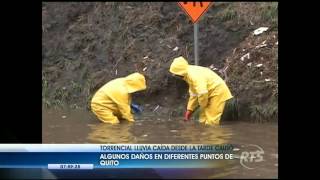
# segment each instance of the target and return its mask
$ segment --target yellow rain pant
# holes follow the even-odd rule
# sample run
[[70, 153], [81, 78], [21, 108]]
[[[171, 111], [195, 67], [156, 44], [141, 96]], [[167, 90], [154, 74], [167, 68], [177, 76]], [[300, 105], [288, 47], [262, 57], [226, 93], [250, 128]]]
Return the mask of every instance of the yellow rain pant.
[[97, 104], [93, 104], [92, 102], [91, 107], [91, 109], [94, 114], [98, 117], [98, 119], [105, 123], [115, 124], [119, 124], [120, 123], [118, 118], [117, 116], [118, 114], [111, 110], [107, 108]]
[[225, 101], [222, 101], [222, 102], [215, 100], [217, 99], [213, 97], [209, 99], [209, 101], [208, 105], [205, 109], [201, 111], [199, 117], [199, 121], [200, 123], [204, 123], [206, 125], [218, 125], [220, 124], [220, 120], [224, 110], [225, 105]]

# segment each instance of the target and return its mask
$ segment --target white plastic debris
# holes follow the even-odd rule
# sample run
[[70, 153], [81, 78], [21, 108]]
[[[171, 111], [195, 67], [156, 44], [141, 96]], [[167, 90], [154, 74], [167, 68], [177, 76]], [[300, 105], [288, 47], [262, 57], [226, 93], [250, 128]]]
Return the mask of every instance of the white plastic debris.
[[145, 67], [144, 66], [143, 71], [146, 71], [147, 69], [147, 67]]
[[262, 70], [260, 73], [261, 77], [263, 74]]
[[178, 132], [178, 130], [170, 130], [170, 132]]
[[234, 148], [233, 151], [239, 151], [241, 149], [238, 148]]
[[62, 87], [63, 90], [66, 90], [66, 87]]
[[154, 112], [161, 106], [157, 105], [155, 109], [152, 111]]
[[149, 135], [146, 134], [144, 135], [143, 136], [143, 137], [147, 137]]
[[278, 45], [278, 41], [277, 40], [276, 45]]
[[236, 47], [233, 51], [233, 55], [234, 54], [237, 48]]
[[149, 56], [145, 56], [144, 58], [143, 56], [143, 59], [147, 59], [148, 57]]
[[252, 63], [253, 62], [251, 62], [246, 65], [250, 67], [251, 67]]
[[268, 78], [264, 80], [266, 81], [267, 82], [271, 81], [272, 80]]
[[241, 156], [236, 154], [233, 156], [235, 159], [240, 159]]
[[266, 43], [266, 40], [264, 41], [259, 45], [255, 47], [257, 48], [261, 48], [266, 46], [268, 45], [264, 43]]
[[172, 50], [175, 51], [176, 51], [180, 48], [176, 47]]
[[254, 31], [254, 35], [258, 35], [268, 30], [268, 27], [261, 27], [259, 28]]
[[245, 50], [246, 49], [242, 49], [243, 53]]
[[246, 53], [248, 54], [243, 55], [240, 60], [243, 61], [244, 61], [245, 57], [246, 58], [250, 59], [250, 53]]
[[264, 64], [257, 64], [256, 67], [260, 67]]
[[215, 67], [214, 66], [213, 64], [208, 67], [213, 70], [219, 70]]
[[117, 75], [117, 70], [116, 68], [115, 75]]
[[256, 48], [260, 48], [265, 47], [268, 45], [266, 44], [262, 44], [257, 46], [256, 47]]
[[64, 119], [68, 116], [62, 116], [63, 120]]

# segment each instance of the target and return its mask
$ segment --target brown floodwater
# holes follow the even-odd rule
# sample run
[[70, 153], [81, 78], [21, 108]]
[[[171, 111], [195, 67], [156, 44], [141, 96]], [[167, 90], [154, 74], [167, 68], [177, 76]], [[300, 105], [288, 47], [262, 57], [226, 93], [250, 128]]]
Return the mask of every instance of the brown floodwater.
[[251, 162], [243, 161], [240, 164], [240, 159], [234, 163], [225, 163], [222, 167], [215, 169], [191, 169], [187, 172], [179, 173], [175, 169], [171, 174], [169, 169], [158, 169], [157, 173], [163, 172], [167, 177], [163, 178], [278, 178], [278, 124], [274, 122], [261, 124], [257, 123], [241, 122], [222, 122], [221, 126], [217, 127], [208, 127], [200, 124], [196, 120], [185, 122], [180, 118], [175, 118], [161, 117], [158, 113], [155, 117], [150, 114], [145, 114], [142, 116], [137, 116], [134, 123], [123, 121], [117, 125], [105, 124], [100, 122], [91, 112], [84, 110], [65, 110], [43, 109], [42, 116], [42, 143], [88, 143], [103, 144], [107, 143], [136, 144], [235, 144], [239, 153], [246, 151], [250, 152], [254, 152], [258, 150], [256, 146], [259, 146], [264, 152], [262, 162]]

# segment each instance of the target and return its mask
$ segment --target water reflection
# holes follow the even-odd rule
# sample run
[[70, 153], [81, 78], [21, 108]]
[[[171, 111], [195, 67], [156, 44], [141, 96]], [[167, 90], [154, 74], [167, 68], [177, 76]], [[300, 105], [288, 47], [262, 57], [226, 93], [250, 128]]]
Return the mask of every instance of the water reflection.
[[172, 143], [205, 144], [222, 144], [229, 143], [233, 133], [231, 128], [223, 126], [215, 127], [211, 127], [205, 126], [194, 121], [192, 122], [186, 122], [179, 120], [175, 120], [171, 121], [165, 120], [159, 119], [161, 120], [138, 120], [134, 123], [130, 123], [123, 120], [119, 125], [102, 124], [103, 123], [91, 125], [91, 129], [88, 135], [87, 139], [92, 143]]
[[121, 143], [136, 143], [136, 138], [131, 134], [130, 129], [133, 125], [133, 123], [127, 122], [123, 122], [123, 123], [115, 125], [107, 124], [99, 123], [101, 124], [96, 124], [91, 126], [91, 132], [89, 133], [87, 138], [90, 142], [95, 143], [115, 143], [113, 144]]

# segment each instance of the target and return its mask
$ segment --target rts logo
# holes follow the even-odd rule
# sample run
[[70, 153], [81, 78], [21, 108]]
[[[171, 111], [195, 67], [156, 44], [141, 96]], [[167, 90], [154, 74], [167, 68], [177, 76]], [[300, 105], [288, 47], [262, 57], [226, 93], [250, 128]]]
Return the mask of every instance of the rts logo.
[[249, 164], [251, 164], [251, 165], [255, 163], [261, 162], [263, 161], [263, 157], [264, 151], [261, 147], [257, 145], [250, 144], [246, 147], [252, 147], [247, 149], [254, 149], [250, 151], [244, 151], [241, 153], [240, 160], [240, 164], [244, 167], [248, 169], [254, 169], [253, 167], [249, 167]]

